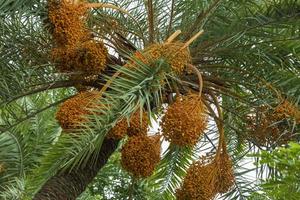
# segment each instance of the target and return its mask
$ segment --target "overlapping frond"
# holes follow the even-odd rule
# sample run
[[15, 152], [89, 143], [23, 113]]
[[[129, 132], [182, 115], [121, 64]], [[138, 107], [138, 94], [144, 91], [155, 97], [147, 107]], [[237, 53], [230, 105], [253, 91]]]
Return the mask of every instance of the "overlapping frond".
[[[79, 135], [63, 134], [42, 161], [42, 165], [32, 173], [36, 174], [30, 178], [29, 181], [28, 190], [34, 193], [44, 182], [56, 173], [59, 169], [63, 168], [69, 170], [85, 165], [86, 161], [91, 158], [92, 152], [99, 151], [102, 142], [109, 129], [117, 122], [120, 117], [129, 115], [144, 106], [150, 108], [150, 100], [156, 102], [160, 102], [161, 98], [159, 94], [160, 81], [164, 80], [164, 76], [160, 76], [157, 74], [167, 72], [169, 67], [161, 61], [157, 63], [154, 63], [156, 67], [141, 66], [138, 70], [129, 70], [125, 68], [120, 69], [121, 75], [114, 80], [113, 80], [109, 91], [103, 93], [104, 98], [98, 99], [99, 108], [94, 108], [95, 113], [102, 113], [89, 116], [90, 120], [83, 125], [83, 127]], [[39, 177], [35, 175], [39, 173]]]
[[186, 171], [195, 158], [195, 154], [192, 148], [182, 148], [172, 145], [170, 145], [163, 155], [163, 159], [157, 167], [155, 174], [147, 180], [152, 188], [156, 194], [156, 199], [162, 198], [163, 199], [174, 199], [175, 190], [180, 187], [181, 182], [186, 173]]
[[[1, 185], [0, 189], [2, 198], [6, 199], [14, 198], [20, 198], [17, 196], [22, 194], [24, 183], [24, 179], [27, 173], [33, 168], [39, 165], [40, 159], [56, 139], [59, 135], [61, 130], [58, 126], [53, 117], [55, 109], [51, 108], [44, 112], [36, 113], [35, 111], [40, 109], [40, 105], [45, 105], [45, 102], [55, 101], [55, 99], [49, 99], [49, 96], [40, 94], [39, 97], [26, 98], [19, 102], [12, 105], [14, 109], [10, 108], [1, 109], [1, 127], [2, 129], [0, 135], [1, 144], [0, 146], [1, 152], [0, 161], [3, 165], [5, 170], [1, 174], [0, 179]], [[27, 111], [16, 109], [18, 105]], [[16, 185], [23, 186], [14, 188]]]

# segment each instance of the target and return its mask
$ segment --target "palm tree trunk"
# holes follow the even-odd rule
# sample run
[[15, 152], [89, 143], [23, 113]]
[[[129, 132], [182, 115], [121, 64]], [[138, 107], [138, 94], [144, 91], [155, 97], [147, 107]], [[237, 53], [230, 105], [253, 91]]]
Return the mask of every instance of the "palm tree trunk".
[[32, 200], [74, 200], [82, 193], [97, 174], [100, 169], [104, 166], [112, 153], [116, 150], [119, 141], [109, 139], [105, 139], [103, 143], [96, 163], [92, 165], [92, 159], [85, 167], [68, 172], [59, 173], [54, 176], [45, 183], [41, 189], [35, 196]]

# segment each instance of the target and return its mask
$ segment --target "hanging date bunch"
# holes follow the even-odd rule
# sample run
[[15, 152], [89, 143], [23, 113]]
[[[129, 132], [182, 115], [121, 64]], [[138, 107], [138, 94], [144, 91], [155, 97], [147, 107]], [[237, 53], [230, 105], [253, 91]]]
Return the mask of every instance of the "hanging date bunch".
[[260, 146], [267, 146], [276, 144], [278, 146], [285, 144], [289, 141], [293, 139], [293, 134], [288, 125], [287, 121], [288, 117], [284, 106], [280, 105], [274, 110], [265, 106], [259, 107], [258, 112], [252, 115], [248, 116], [247, 120], [248, 132], [248, 138], [256, 144]]
[[162, 132], [165, 139], [169, 141], [173, 144], [180, 146], [193, 146], [196, 144], [200, 137], [204, 132], [207, 126], [207, 121], [206, 108], [199, 95], [191, 94], [185, 96], [178, 96], [175, 102], [169, 106], [162, 120]]
[[286, 99], [284, 100], [282, 100], [280, 104], [275, 108], [274, 112], [276, 115], [278, 119], [290, 118], [296, 122], [296, 124], [300, 124], [300, 111], [299, 107], [295, 104], [292, 103]]
[[86, 2], [77, 3], [67, 0], [49, 0], [48, 3], [49, 8], [48, 13], [49, 19], [53, 27], [52, 33], [54, 42], [54, 47], [52, 50], [52, 58], [58, 70], [64, 72], [82, 73], [88, 75], [98, 74], [104, 70], [106, 66], [107, 54], [108, 54], [107, 50], [102, 41], [97, 40], [93, 37], [86, 24], [89, 6]]
[[97, 103], [98, 98], [100, 98], [100, 93], [97, 91], [85, 91], [87, 92], [83, 92], [79, 93], [75, 96], [67, 100], [62, 104], [60, 105], [58, 110], [56, 114], [56, 118], [60, 125], [65, 131], [77, 129], [81, 127], [81, 124], [88, 121], [88, 115], [92, 114], [91, 109], [95, 109], [99, 106]]
[[156, 166], [160, 160], [160, 152], [161, 147], [160, 140], [160, 136], [147, 136], [148, 127], [149, 119], [147, 112], [138, 110], [132, 114], [128, 121], [126, 118], [119, 121], [108, 133], [107, 138], [110, 138], [118, 140], [124, 138], [126, 134], [130, 137], [126, 142], [122, 148], [121, 153], [121, 163], [124, 169], [129, 172], [133, 176], [137, 178], [146, 178], [152, 174]]
[[117, 139], [117, 140], [120, 139], [124, 138], [126, 134], [130, 137], [135, 136], [147, 136], [149, 118], [147, 112], [143, 111], [142, 113], [142, 115], [138, 109], [132, 116], [131, 116], [128, 124], [128, 120], [124, 118], [125, 119], [120, 120], [109, 132], [107, 136], [108, 138]]
[[[148, 47], [142, 51], [143, 53], [140, 51], [135, 52], [131, 60], [128, 61], [124, 66], [125, 68], [134, 69], [140, 64], [144, 64], [148, 65], [161, 58], [165, 59], [167, 63], [169, 63], [173, 71], [177, 74], [182, 74], [186, 66], [190, 63], [191, 59], [190, 53], [188, 48], [189, 44], [193, 41], [203, 33], [203, 31], [201, 31], [185, 43], [179, 42], [172, 42], [182, 31], [177, 31], [169, 37], [164, 43], [160, 44], [153, 44]], [[144, 112], [140, 118], [140, 114], [137, 113], [132, 116], [129, 123], [124, 119], [118, 122], [109, 133], [107, 137], [115, 139], [120, 139], [124, 137], [127, 133], [128, 136], [146, 135], [147, 131], [148, 124], [144, 122], [149, 121], [145, 112]], [[190, 140], [194, 140], [190, 143], [196, 144], [195, 143], [202, 131], [201, 126], [206, 126], [206, 119], [202, 118], [202, 114], [199, 114], [194, 120], [190, 122], [190, 125], [198, 119], [201, 118], [196, 131], [200, 129], [200, 133], [193, 133], [189, 130], [186, 131], [190, 133]], [[187, 97], [183, 97], [184, 102], [178, 103], [184, 106], [187, 101], [187, 98], [191, 99], [191, 101], [189, 108], [196, 106], [196, 113], [198, 110], [199, 113], [205, 110], [204, 106], [199, 98]], [[113, 78], [115, 78], [122, 73], [119, 71], [115, 73]], [[129, 126], [126, 129], [126, 124]], [[182, 142], [187, 143], [186, 140]], [[141, 121], [140, 119], [146, 119]]]
[[160, 159], [161, 146], [160, 143], [160, 136], [145, 136], [136, 136], [130, 137], [126, 143], [122, 148], [121, 153], [121, 164], [123, 168], [137, 178], [145, 178], [150, 176], [153, 172], [157, 164], [159, 163]]
[[186, 65], [191, 62], [191, 58], [190, 53], [188, 48], [184, 46], [184, 43], [180, 42], [173, 42], [171, 43], [153, 44], [148, 47], [141, 52], [135, 52], [133, 56], [133, 60], [125, 65], [129, 68], [133, 68], [137, 67], [137, 65], [136, 61], [138, 61], [144, 64], [152, 64], [150, 63], [161, 58], [164, 58], [166, 61], [171, 67], [174, 72], [181, 75], [184, 70]]
[[203, 157], [198, 161], [192, 164], [188, 170], [186, 177], [185, 177], [181, 188], [176, 191], [177, 200], [209, 200], [213, 199], [218, 194], [222, 194], [227, 192], [231, 190], [234, 184], [234, 175], [233, 171], [232, 162], [226, 151], [215, 156], [215, 158], [209, 157]]
[[124, 67], [131, 68], [136, 68], [140, 64], [144, 64], [148, 65], [160, 59], [162, 59], [171, 66], [171, 70], [176, 73], [174, 74], [181, 75], [186, 68], [191, 62], [191, 57], [190, 52], [188, 46], [198, 37], [203, 34], [203, 29], [196, 34], [189, 40], [185, 43], [178, 41], [173, 41], [182, 33], [179, 29], [169, 37], [164, 43], [158, 44], [152, 44], [141, 51], [138, 51], [133, 54], [132, 59]]
[[[144, 178], [150, 176], [153, 172], [160, 159], [160, 141], [158, 136], [152, 137], [147, 137], [148, 118], [144, 111], [141, 117], [139, 112], [136, 112], [130, 119], [128, 124], [125, 119], [118, 122], [114, 128], [109, 132], [108, 137], [120, 139], [126, 134], [130, 137], [123, 147], [121, 153], [121, 163], [124, 169], [137, 178]], [[196, 113], [195, 117], [192, 113], [187, 114], [186, 112], [172, 118], [166, 126], [169, 132], [173, 127], [175, 122], [179, 120], [184, 121], [182, 124], [186, 124], [184, 120], [188, 116], [194, 116], [188, 119], [189, 124], [181, 130], [175, 130], [175, 132], [170, 133], [168, 139], [172, 138], [172, 142], [176, 142], [180, 145], [194, 145], [205, 128], [207, 121], [204, 114], [205, 108], [200, 96], [190, 95], [189, 96], [179, 97], [174, 109], [170, 108], [175, 114], [180, 110], [184, 110], [188, 112]], [[172, 44], [172, 40], [181, 32], [177, 32], [170, 37], [164, 44], [155, 44], [148, 47], [143, 51], [146, 56], [139, 52], [139, 51], [134, 54], [133, 59], [126, 64], [125, 67], [133, 69], [137, 67], [139, 62], [148, 65], [161, 58], [165, 59], [175, 73], [180, 74], [184, 71], [184, 67], [190, 62], [190, 54], [188, 48], [189, 43], [185, 44], [178, 42]], [[193, 129], [195, 123], [197, 127]], [[183, 134], [179, 132], [183, 130]], [[119, 75], [117, 72], [115, 76]], [[173, 114], [167, 114], [171, 116]]]
[[182, 187], [176, 191], [176, 199], [179, 200], [208, 200], [212, 199], [215, 195], [214, 186], [214, 171], [215, 165], [212, 159], [213, 158], [204, 157], [203, 158], [196, 162], [192, 164], [188, 170], [183, 182]]
[[201, 95], [203, 84], [201, 74], [196, 68], [191, 65], [191, 57], [188, 46], [204, 32], [200, 31], [185, 43], [179, 42], [174, 42], [175, 38], [181, 33], [180, 29], [173, 34], [162, 44], [153, 44], [147, 47], [142, 51], [135, 52], [132, 59], [126, 63], [125, 67], [133, 69], [137, 67], [141, 64], [149, 65], [157, 60], [162, 59], [171, 66], [171, 71], [178, 75], [182, 75], [186, 67], [191, 67], [196, 73], [199, 78], [200, 89], [199, 96], [196, 95], [178, 96], [175, 102], [171, 105], [169, 107], [165, 115], [162, 120], [162, 128], [163, 136], [170, 142], [179, 146], [193, 146], [195, 145], [206, 128], [207, 122], [206, 108], [201, 99]]
[[233, 168], [233, 164], [231, 159], [227, 152], [225, 145], [218, 159], [216, 159], [217, 164], [216, 162], [217, 171], [216, 175], [215, 184], [214, 186], [217, 193], [221, 193], [222, 194], [226, 193], [231, 190], [234, 183], [235, 178]]
[[214, 199], [217, 194], [222, 194], [227, 192], [231, 190], [234, 184], [235, 179], [234, 175], [232, 162], [227, 152], [226, 145], [224, 139], [223, 129], [220, 133], [219, 145], [217, 152], [215, 156], [203, 156], [200, 160], [193, 163], [189, 169], [188, 169], [186, 177], [185, 177], [181, 188], [176, 190], [176, 194], [177, 200], [209, 200]]

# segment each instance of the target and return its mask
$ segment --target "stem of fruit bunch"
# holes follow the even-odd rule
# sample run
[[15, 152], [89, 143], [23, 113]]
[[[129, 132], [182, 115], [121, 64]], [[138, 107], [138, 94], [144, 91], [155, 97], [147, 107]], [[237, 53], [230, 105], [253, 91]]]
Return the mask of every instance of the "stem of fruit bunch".
[[204, 97], [205, 101], [203, 101], [204, 105], [205, 105], [209, 112], [209, 116], [210, 116], [215, 119], [217, 125], [218, 127], [218, 122], [222, 120], [217, 116], [217, 115], [210, 105], [208, 105], [210, 104], [206, 102], [208, 102], [213, 103], [206, 98], [208, 97]]
[[180, 50], [182, 50], [186, 48], [195, 40], [199, 37], [204, 33], [204, 30], [200, 30], [197, 34], [195, 34], [192, 38], [188, 40]]
[[108, 88], [115, 79], [119, 76], [121, 72], [119, 71], [118, 71], [115, 73], [114, 74], [111, 78], [111, 79], [106, 82], [106, 83], [101, 89], [99, 93], [100, 93], [100, 98], [101, 98], [103, 94]]
[[165, 42], [165, 44], [169, 44], [170, 43], [175, 39], [181, 34], [181, 30], [178, 30], [174, 32]]
[[198, 77], [199, 81], [199, 98], [201, 98], [203, 87], [203, 80], [201, 72], [193, 65], [192, 64], [188, 64], [188, 67], [190, 67]]
[[[218, 115], [218, 119], [216, 119], [216, 122], [219, 133], [220, 134], [219, 139], [219, 143], [216, 155], [216, 157], [217, 159], [220, 155], [222, 148], [224, 151], [226, 148], [226, 147], [224, 139], [225, 139], [224, 132], [224, 125], [222, 109], [217, 98], [214, 93], [209, 92], [209, 93], [212, 98], [217, 109]], [[225, 149], [224, 148], [225, 146]]]

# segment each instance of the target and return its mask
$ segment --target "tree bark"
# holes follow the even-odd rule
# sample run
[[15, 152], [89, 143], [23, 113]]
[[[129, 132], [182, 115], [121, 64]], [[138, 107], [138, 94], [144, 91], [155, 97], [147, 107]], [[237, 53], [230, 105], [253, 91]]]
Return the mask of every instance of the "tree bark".
[[88, 185], [94, 178], [97, 174], [100, 169], [104, 166], [112, 153], [117, 149], [118, 141], [110, 139], [105, 139], [102, 145], [97, 162], [93, 164], [92, 160], [84, 167], [73, 171], [61, 173], [57, 174], [46, 182], [41, 189], [35, 196], [32, 200], [74, 200], [85, 190]]

